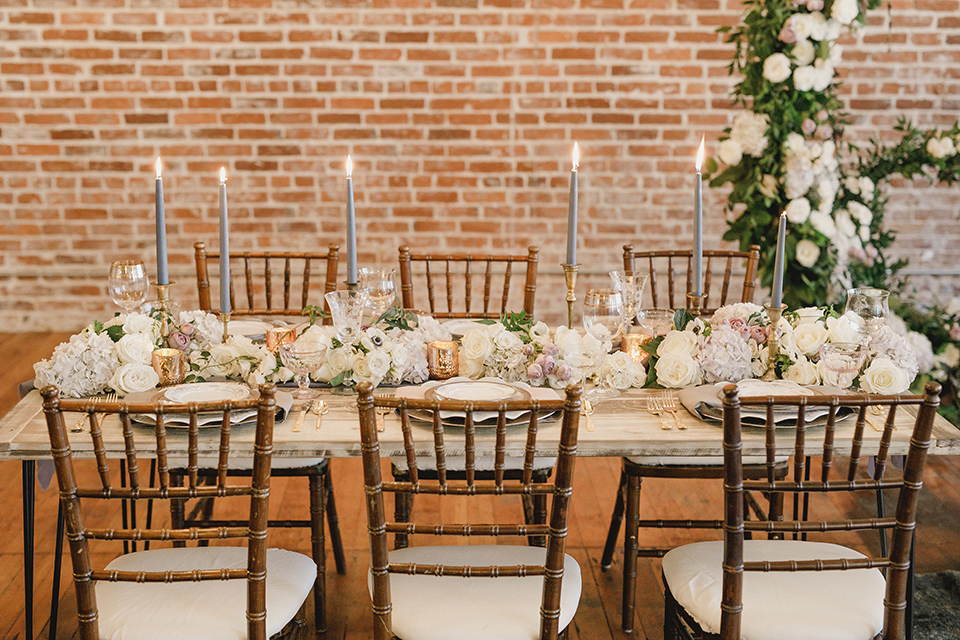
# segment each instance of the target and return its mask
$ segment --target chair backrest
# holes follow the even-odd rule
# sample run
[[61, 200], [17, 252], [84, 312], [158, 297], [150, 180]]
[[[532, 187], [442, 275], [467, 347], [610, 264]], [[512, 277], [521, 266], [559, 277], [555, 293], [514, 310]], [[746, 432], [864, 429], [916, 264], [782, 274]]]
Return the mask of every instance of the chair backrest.
[[[230, 252], [231, 270], [230, 296], [231, 314], [240, 316], [267, 315], [300, 316], [304, 307], [311, 303], [328, 309], [322, 295], [336, 289], [339, 254], [339, 244], [329, 244], [327, 253], [311, 252]], [[220, 256], [219, 252], [209, 252], [203, 242], [194, 244], [197, 281], [200, 309], [209, 312], [219, 312], [212, 305], [208, 262], [218, 263]], [[245, 295], [236, 296], [234, 282], [237, 272], [234, 265], [241, 265], [245, 288]], [[282, 264], [282, 296], [275, 291], [279, 274], [274, 274], [274, 266]], [[300, 285], [300, 299], [292, 298], [296, 283]], [[311, 282], [322, 281], [322, 287], [314, 287], [315, 292], [311, 296]], [[319, 273], [319, 278], [313, 278], [315, 266]], [[237, 298], [242, 302], [238, 307]]]
[[[544, 401], [464, 402], [373, 396], [373, 385], [365, 382], [358, 385], [358, 400], [373, 584], [374, 627], [377, 639], [391, 638], [391, 614], [390, 573], [429, 575], [449, 575], [484, 578], [544, 575], [541, 614], [541, 638], [557, 639], [566, 532], [576, 450], [581, 388], [576, 386], [567, 387], [565, 400]], [[387, 533], [472, 536], [548, 536], [545, 565], [501, 566], [467, 566], [400, 564], [388, 563]], [[549, 525], [457, 523], [386, 522], [383, 492], [457, 496], [500, 495], [553, 495]], [[376, 414], [379, 408], [399, 411], [409, 482], [386, 482], [382, 481]], [[552, 482], [534, 482], [533, 473], [540, 412], [563, 412], [557, 465]], [[520, 452], [507, 452], [507, 411], [530, 411], [522, 453], [523, 463], [520, 479], [510, 480], [505, 473], [507, 455], [519, 457]], [[427, 417], [432, 425], [432, 445], [436, 471], [436, 480], [422, 479], [418, 473], [416, 432], [411, 426], [411, 412]], [[448, 447], [465, 453], [464, 480], [450, 481], [446, 465]], [[491, 411], [498, 416], [493, 434], [475, 428], [474, 412]], [[478, 480], [476, 461], [485, 454], [494, 459], [493, 480]], [[440, 410], [464, 412], [464, 424], [446, 431], [440, 416]]]
[[[522, 309], [530, 316], [534, 311], [539, 248], [530, 246], [526, 255], [412, 254], [407, 246], [401, 246], [399, 252], [402, 303], [405, 309], [419, 309], [413, 290], [425, 288], [429, 307], [426, 311], [436, 318], [497, 318], [505, 311], [520, 311], [520, 307], [509, 307], [513, 269], [515, 263], [525, 266]], [[482, 294], [474, 287], [481, 278]], [[476, 308], [475, 302], [483, 306]]]
[[[41, 390], [58, 482], [73, 565], [81, 639], [99, 638], [97, 605], [94, 585], [96, 581], [153, 582], [242, 579], [247, 580], [247, 607], [248, 635], [250, 639], [264, 640], [266, 635], [266, 557], [268, 505], [275, 404], [275, 385], [267, 384], [260, 387], [259, 397], [237, 401], [180, 404], [154, 403], [99, 402], [88, 400], [61, 400], [57, 387], [49, 386]], [[203, 497], [250, 497], [248, 526], [181, 529], [136, 529], [128, 530], [88, 528], [84, 522], [83, 500], [94, 499], [117, 503], [123, 500], [180, 500]], [[240, 569], [141, 572], [94, 569], [88, 543], [92, 540], [128, 541], [133, 540], [160, 541], [213, 540], [246, 538], [248, 549], [247, 567]], [[227, 469], [230, 453], [231, 411], [257, 410], [257, 416], [252, 481], [248, 484], [228, 483]], [[87, 435], [91, 438], [99, 475], [99, 486], [78, 486], [64, 413], [87, 413]], [[198, 472], [199, 430], [197, 414], [203, 412], [223, 412], [219, 430], [219, 453], [216, 484], [201, 486]], [[150, 449], [143, 451], [144, 458], [156, 456], [159, 486], [149, 488], [141, 479], [138, 451], [132, 417], [138, 414], [152, 415], [156, 423]], [[129, 486], [115, 486], [100, 423], [113, 416], [118, 418], [122, 433]], [[183, 437], [187, 439], [188, 463], [187, 486], [172, 486], [167, 458], [168, 439]], [[189, 425], [186, 429], [167, 430], [164, 415], [189, 414]]]
[[[680, 308], [689, 308], [690, 303], [685, 295], [693, 290], [692, 277], [692, 250], [633, 251], [633, 245], [623, 245], [623, 269], [628, 273], [649, 270], [648, 287], [653, 308], [675, 309]], [[707, 295], [703, 312], [710, 313], [722, 306], [736, 302], [752, 302], [756, 288], [756, 279], [759, 260], [759, 247], [753, 244], [747, 252], [728, 250], [703, 250], [704, 266], [703, 292]], [[742, 266], [744, 270], [741, 285], [734, 277], [734, 270]], [[678, 267], [685, 275], [685, 282], [681, 284], [677, 280]], [[666, 275], [666, 288], [658, 276]]]
[[[927, 383], [924, 396], [864, 396], [860, 395], [739, 398], [736, 385], [728, 385], [723, 389], [724, 437], [724, 489], [725, 499], [723, 582], [721, 613], [721, 639], [741, 639], [743, 571], [815, 571], [880, 568], [886, 571], [886, 588], [883, 638], [904, 638], [908, 572], [910, 565], [918, 496], [941, 388], [938, 383]], [[762, 531], [776, 535], [851, 532], [893, 529], [892, 544], [886, 557], [748, 562], [743, 561], [744, 532]], [[792, 520], [744, 521], [743, 502], [745, 490], [815, 497], [838, 492], [872, 491], [897, 491], [898, 497], [895, 517], [851, 519], [833, 513], [834, 518], [809, 519], [799, 514], [796, 501]], [[765, 445], [768, 474], [766, 480], [744, 480], [741, 453], [741, 407], [765, 409]], [[911, 405], [918, 406], [906, 462], [899, 478], [884, 477], [890, 465], [888, 453], [898, 409], [908, 411]], [[793, 430], [794, 454], [792, 474], [780, 481], [773, 476], [775, 441], [790, 435], [791, 429], [774, 422], [774, 415], [782, 421], [784, 408], [797, 418]], [[873, 474], [862, 468], [864, 427], [874, 406], [886, 412]], [[807, 443], [806, 413], [811, 409], [827, 410], [819, 474], [808, 468], [810, 453]], [[847, 467], [845, 471], [835, 462], [837, 412], [852, 410], [856, 414]], [[821, 512], [830, 513], [829, 507]]]

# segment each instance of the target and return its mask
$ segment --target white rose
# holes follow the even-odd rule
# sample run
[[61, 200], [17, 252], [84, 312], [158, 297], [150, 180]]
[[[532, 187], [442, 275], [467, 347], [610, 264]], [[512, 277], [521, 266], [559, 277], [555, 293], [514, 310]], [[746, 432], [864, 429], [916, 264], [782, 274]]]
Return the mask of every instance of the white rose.
[[819, 323], [807, 323], [798, 325], [794, 331], [794, 337], [796, 341], [797, 347], [805, 356], [811, 357], [818, 354], [820, 346], [826, 342], [829, 334], [825, 327]]
[[351, 367], [353, 353], [351, 347], [342, 347], [328, 351], [327, 362], [333, 378]]
[[784, 210], [787, 218], [790, 223], [798, 225], [804, 223], [810, 215], [811, 211], [811, 205], [808, 199], [804, 197], [800, 197], [792, 200], [788, 203]]
[[949, 369], [953, 369], [960, 365], [960, 348], [956, 347], [953, 343], [947, 343], [940, 353], [935, 356], [936, 361]]
[[125, 334], [146, 334], [155, 340], [159, 333], [159, 323], [148, 315], [139, 313], [131, 313], [126, 316], [123, 322], [123, 330]]
[[718, 149], [718, 156], [721, 161], [727, 165], [732, 166], [739, 164], [742, 159], [743, 151], [741, 146], [735, 139], [729, 138], [720, 142]]
[[117, 354], [121, 362], [125, 364], [130, 364], [134, 363], [147, 364], [151, 363], [152, 353], [155, 348], [154, 344], [148, 336], [144, 334], [135, 333], [124, 335], [116, 344]]
[[820, 256], [820, 249], [818, 245], [809, 239], [802, 239], [797, 243], [796, 252], [796, 259], [798, 263], [805, 267], [810, 268], [816, 264]]
[[693, 357], [687, 352], [678, 350], [659, 358], [655, 366], [658, 384], [667, 388], [682, 388], [702, 384], [702, 372]]
[[827, 213], [818, 210], [811, 213], [809, 220], [814, 229], [829, 239], [833, 239], [836, 234], [836, 226], [832, 217]]
[[139, 363], [131, 363], [120, 366], [114, 373], [109, 382], [110, 387], [122, 395], [149, 390], [156, 387], [159, 382], [159, 376], [151, 366]]
[[493, 341], [496, 348], [505, 351], [520, 349], [523, 345], [522, 341], [518, 336], [511, 332], [504, 330], [499, 332], [494, 336]]
[[781, 83], [790, 77], [791, 67], [789, 59], [785, 54], [777, 52], [767, 57], [763, 65], [763, 77], [773, 83]]
[[805, 307], [797, 310], [796, 313], [798, 317], [798, 325], [808, 323], [814, 322], [821, 319], [823, 316], [823, 311], [817, 307]]
[[872, 198], [872, 195], [875, 190], [875, 185], [873, 181], [868, 177], [863, 177], [859, 178], [858, 183], [859, 190], [860, 194], [868, 199]]
[[678, 352], [682, 352], [694, 357], [699, 351], [699, 344], [697, 335], [690, 331], [679, 331], [675, 330], [668, 333], [658, 347], [657, 352], [658, 357], [663, 357]]
[[463, 355], [463, 350], [461, 350], [459, 373], [460, 375], [475, 379], [482, 377], [484, 370], [483, 360], [465, 358]]
[[818, 91], [824, 91], [830, 84], [835, 74], [834, 69], [831, 65], [822, 65], [824, 66], [817, 67], [814, 75], [813, 90]]
[[838, 22], [845, 25], [849, 25], [859, 14], [859, 8], [857, 0], [835, 0], [831, 10], [831, 17]]
[[352, 379], [356, 382], [368, 381], [373, 382], [375, 378], [365, 355], [361, 352], [357, 352], [354, 356], [351, 363], [352, 375]]
[[814, 385], [818, 384], [820, 380], [816, 365], [806, 359], [804, 359], [795, 363], [783, 373], [783, 378], [801, 385]]
[[799, 91], [808, 91], [812, 90], [816, 81], [816, 77], [817, 73], [815, 67], [808, 65], [804, 65], [796, 68], [793, 72], [794, 87]]
[[566, 354], [579, 352], [581, 348], [581, 337], [577, 331], [569, 329], [565, 326], [561, 326], [557, 329], [554, 341], [561, 353]]
[[470, 330], [464, 335], [461, 341], [463, 356], [470, 360], [477, 360], [482, 364], [493, 351], [494, 347], [492, 336], [485, 330]]
[[391, 364], [391, 358], [389, 353], [381, 349], [375, 349], [368, 354], [366, 359], [372, 375], [375, 378], [381, 379], [386, 375], [390, 368]]
[[907, 372], [893, 363], [891, 359], [884, 357], [879, 357], [874, 359], [868, 368], [864, 371], [860, 381], [861, 388], [868, 393], [883, 394], [897, 394], [906, 392], [909, 388], [910, 381]]
[[829, 340], [833, 343], [838, 343], [855, 344], [859, 343], [862, 335], [864, 321], [854, 313], [850, 312], [838, 318], [827, 318], [826, 323], [829, 334]]
[[627, 372], [634, 362], [624, 351], [618, 351], [607, 356], [604, 363], [604, 369], [609, 371], [612, 373], [622, 373]]
[[792, 52], [794, 58], [800, 66], [806, 66], [811, 64], [815, 58], [816, 52], [814, 45], [808, 40], [800, 40], [794, 46]]

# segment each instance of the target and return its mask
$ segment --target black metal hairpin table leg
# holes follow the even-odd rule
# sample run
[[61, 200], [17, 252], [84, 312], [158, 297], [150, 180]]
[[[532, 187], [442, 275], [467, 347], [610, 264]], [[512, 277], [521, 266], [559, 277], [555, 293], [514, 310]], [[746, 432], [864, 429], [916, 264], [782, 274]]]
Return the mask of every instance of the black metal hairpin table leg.
[[35, 460], [23, 460], [22, 465], [22, 495], [23, 529], [24, 571], [24, 595], [26, 638], [33, 640], [33, 613], [34, 527], [35, 499], [36, 465]]
[[57, 636], [57, 629], [61, 571], [63, 550], [63, 542], [65, 535], [65, 517], [62, 504], [58, 499], [57, 533], [56, 537], [54, 570], [53, 581], [51, 605], [49, 639], [54, 640]]

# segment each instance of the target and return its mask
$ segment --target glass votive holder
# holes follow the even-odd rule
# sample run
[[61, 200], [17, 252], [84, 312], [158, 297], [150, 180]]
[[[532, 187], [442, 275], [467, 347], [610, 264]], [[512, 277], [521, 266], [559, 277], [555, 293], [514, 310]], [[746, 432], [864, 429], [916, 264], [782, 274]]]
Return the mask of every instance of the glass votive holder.
[[296, 338], [296, 327], [271, 327], [265, 333], [266, 348], [273, 353], [277, 352], [281, 344], [290, 343], [294, 342]]
[[634, 361], [645, 365], [650, 358], [650, 354], [643, 349], [643, 345], [652, 341], [652, 337], [644, 333], [628, 333], [621, 336], [621, 350], [627, 354]]
[[459, 371], [459, 348], [457, 343], [452, 341], [436, 341], [428, 343], [427, 348], [428, 371], [431, 379], [447, 379], [458, 375]]
[[170, 348], [155, 349], [152, 353], [152, 366], [159, 377], [159, 386], [168, 386], [182, 383], [188, 366], [183, 350]]

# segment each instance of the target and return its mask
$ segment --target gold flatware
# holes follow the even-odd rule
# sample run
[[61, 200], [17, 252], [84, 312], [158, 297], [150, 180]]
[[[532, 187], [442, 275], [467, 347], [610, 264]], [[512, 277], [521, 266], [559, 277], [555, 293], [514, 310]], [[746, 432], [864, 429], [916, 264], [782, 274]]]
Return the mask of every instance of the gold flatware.
[[595, 431], [595, 426], [591, 417], [595, 410], [591, 400], [583, 399], [582, 402], [581, 414], [585, 417], [586, 423], [586, 429], [589, 433]]
[[677, 401], [676, 397], [669, 392], [663, 392], [661, 396], [663, 410], [671, 414], [679, 430], [685, 430], [687, 427], [682, 421], [679, 415], [680, 408]]
[[298, 432], [302, 431], [304, 420], [307, 412], [310, 408], [312, 404], [312, 401], [305, 403], [300, 407], [296, 422], [292, 430], [294, 432]]
[[379, 432], [383, 432], [385, 429], [385, 420], [386, 410], [381, 408], [377, 408], [375, 418], [376, 430]]
[[656, 416], [660, 419], [660, 425], [663, 430], [672, 430], [672, 428], [667, 421], [662, 403], [662, 401], [658, 398], [649, 398], [647, 402], [646, 408], [649, 413]]
[[[103, 402], [112, 402], [117, 400], [117, 393], [111, 393], [101, 397], [91, 397], [90, 401], [95, 404]], [[80, 433], [84, 430], [83, 425], [88, 419], [88, 414], [84, 414], [73, 426], [70, 431], [73, 433]], [[105, 416], [102, 413], [97, 419], [97, 423], [98, 429], [101, 425]]]
[[311, 403], [311, 410], [316, 416], [316, 430], [319, 430], [321, 426], [322, 417], [330, 411], [328, 403], [321, 399]]

